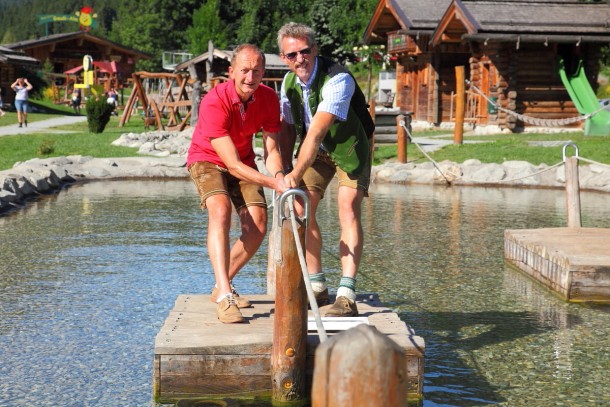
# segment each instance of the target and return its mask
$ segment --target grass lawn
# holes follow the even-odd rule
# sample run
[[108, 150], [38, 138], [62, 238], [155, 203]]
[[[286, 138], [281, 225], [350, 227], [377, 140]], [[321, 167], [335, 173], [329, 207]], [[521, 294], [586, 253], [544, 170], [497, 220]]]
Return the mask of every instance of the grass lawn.
[[[529, 162], [535, 165], [543, 164], [552, 165], [563, 160], [563, 143], [553, 147], [544, 147], [529, 143], [544, 141], [556, 141], [573, 142], [578, 148], [578, 155], [587, 159], [610, 165], [610, 136], [583, 136], [582, 132], [543, 135], [538, 133], [482, 136], [464, 136], [463, 140], [490, 141], [485, 143], [455, 145], [451, 144], [429, 154], [435, 161], [440, 162], [446, 160], [461, 163], [468, 159], [477, 159], [484, 163], [499, 163], [516, 160]], [[396, 144], [377, 144], [374, 156], [374, 165], [396, 158]], [[415, 144], [409, 143], [407, 149], [407, 162], [423, 162], [427, 159]], [[416, 142], [418, 136], [427, 137], [427, 133], [413, 133]], [[574, 148], [567, 148], [566, 155], [570, 156], [574, 155]]]
[[66, 133], [9, 135], [0, 137], [0, 170], [5, 170], [13, 167], [15, 163], [24, 161], [34, 158], [42, 158], [75, 155], [91, 156], [101, 158], [138, 156], [136, 148], [132, 148], [110, 145], [124, 133], [139, 133], [144, 131], [142, 121], [132, 120], [122, 128], [118, 127], [119, 117], [113, 116], [103, 132], [98, 134], [88, 132], [87, 121], [73, 125], [53, 128], [56, 130], [66, 130]]
[[[68, 106], [60, 105], [56, 105], [51, 102], [45, 101], [30, 100], [28, 100], [31, 110], [27, 116], [28, 123], [32, 123], [38, 121], [45, 120], [58, 117], [75, 115], [73, 109]], [[12, 125], [18, 123], [17, 115], [16, 111], [10, 111], [3, 109], [6, 114], [0, 119], [0, 126]]]
[[[455, 145], [451, 144], [431, 153], [431, 157], [438, 162], [446, 160], [461, 163], [468, 159], [477, 159], [484, 163], [498, 163], [515, 160], [527, 161], [536, 165], [543, 163], [550, 165], [556, 164], [562, 160], [562, 145], [551, 147], [543, 147], [530, 144], [535, 141], [570, 141], [575, 143], [579, 150], [579, 156], [595, 161], [610, 165], [610, 136], [583, 136], [582, 132], [556, 134], [521, 134], [474, 136], [464, 136], [464, 140], [490, 141], [485, 143]], [[58, 133], [48, 134], [29, 134], [0, 137], [0, 171], [12, 168], [15, 163], [38, 157], [42, 158], [72, 155], [82, 155], [102, 158], [138, 156], [137, 149], [110, 145], [125, 132], [139, 133], [144, 131], [142, 121], [133, 119], [122, 128], [118, 127], [119, 117], [113, 116], [102, 134], [89, 133], [86, 122], [56, 128], [53, 130], [66, 130], [65, 134]], [[73, 113], [69, 107], [30, 101], [51, 113], [32, 113], [27, 120], [40, 120]], [[377, 144], [374, 156], [375, 165], [397, 157], [396, 144]], [[428, 160], [414, 144], [408, 144], [407, 157], [408, 162], [423, 162]], [[447, 139], [452, 140], [451, 131], [414, 132], [414, 137], [430, 137], [445, 133]], [[5, 119], [16, 113], [9, 113], [0, 120], [0, 125], [5, 125]], [[570, 157], [575, 152], [571, 148], [566, 151]]]

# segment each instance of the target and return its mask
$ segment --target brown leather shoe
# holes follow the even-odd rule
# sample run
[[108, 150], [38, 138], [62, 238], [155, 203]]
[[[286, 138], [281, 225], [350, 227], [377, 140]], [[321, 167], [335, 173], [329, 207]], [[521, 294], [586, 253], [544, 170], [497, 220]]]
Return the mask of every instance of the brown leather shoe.
[[356, 302], [349, 299], [343, 296], [339, 296], [333, 305], [327, 309], [324, 316], [329, 317], [351, 317], [358, 316], [358, 312]]
[[314, 294], [318, 308], [329, 304], [329, 299], [328, 290], [327, 288], [320, 292], [314, 292]]
[[219, 320], [223, 323], [241, 323], [245, 320], [236, 304], [235, 298], [231, 295], [229, 295], [224, 298], [221, 301], [217, 306], [217, 316]]
[[[238, 294], [233, 286], [231, 286], [233, 296], [235, 299], [236, 304], [240, 309], [243, 308], [247, 308], [252, 307], [252, 304], [246, 299], [242, 297]], [[210, 298], [211, 302], [217, 302], [218, 296], [218, 291], [217, 287], [214, 287], [211, 293], [211, 294]]]

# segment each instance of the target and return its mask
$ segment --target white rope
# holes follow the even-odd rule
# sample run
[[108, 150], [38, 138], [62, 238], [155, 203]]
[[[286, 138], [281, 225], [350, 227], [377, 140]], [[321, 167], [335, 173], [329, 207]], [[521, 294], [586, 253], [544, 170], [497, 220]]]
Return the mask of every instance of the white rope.
[[[405, 126], [404, 122], [401, 122], [401, 126], [404, 128], [407, 133], [409, 140], [418, 147], [419, 150], [432, 162], [436, 169], [443, 177], [447, 183], [447, 184], [451, 185], [451, 183], [445, 174], [440, 168], [438, 164], [427, 154], [413, 138], [407, 127]], [[501, 183], [508, 183], [516, 181], [537, 175], [553, 169], [564, 164], [562, 160], [561, 162], [549, 167], [525, 176], [506, 180], [501, 180], [497, 182]], [[467, 181], [475, 181], [464, 177], [460, 174], [456, 174], [451, 171], [447, 170], [446, 173], [452, 175], [457, 178], [461, 178]]]
[[467, 84], [490, 104], [494, 106], [499, 110], [511, 115], [526, 123], [546, 127], [559, 127], [564, 126], [589, 119], [600, 112], [600, 111], [605, 109], [605, 107], [601, 107], [597, 110], [595, 112], [570, 118], [556, 119], [547, 119], [537, 118], [520, 114], [503, 107], [496, 101], [491, 100], [488, 96], [468, 80], [466, 80], [466, 84]]
[[577, 159], [583, 161], [587, 162], [591, 164], [594, 164], [610, 168], [610, 165], [605, 164], [588, 159], [587, 159], [583, 157], [577, 156]]
[[418, 149], [422, 152], [426, 158], [432, 162], [436, 169], [443, 177], [447, 183], [447, 184], [451, 185], [450, 181], [445, 175], [436, 162], [432, 159], [430, 155], [427, 154], [419, 144], [415, 141], [414, 140], [410, 132], [406, 126], [404, 120], [400, 122], [400, 124], [405, 130], [407, 134], [409, 141], [410, 141], [415, 144]]
[[327, 335], [321, 319], [319, 310], [311, 284], [307, 270], [305, 258], [299, 236], [294, 207], [294, 199], [291, 195], [289, 198], [289, 203], [290, 217], [296, 246], [302, 273], [311, 309], [316, 323], [318, 334], [321, 343], [327, 339]]
[[502, 183], [505, 183], [517, 181], [523, 179], [537, 175], [551, 170], [560, 166], [564, 165], [564, 161], [561, 161], [552, 166], [546, 168], [528, 175], [522, 177], [510, 179], [508, 180], [501, 180], [498, 182]]

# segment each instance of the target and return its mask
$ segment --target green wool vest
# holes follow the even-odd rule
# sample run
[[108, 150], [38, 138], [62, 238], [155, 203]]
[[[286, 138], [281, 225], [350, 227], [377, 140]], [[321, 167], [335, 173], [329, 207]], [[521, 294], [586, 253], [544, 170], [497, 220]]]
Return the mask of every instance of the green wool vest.
[[[369, 140], [374, 130], [374, 123], [369, 113], [365, 98], [357, 83], [352, 97], [346, 121], [336, 120], [322, 141], [324, 148], [330, 155], [334, 162], [344, 171], [350, 174], [359, 175], [370, 158], [370, 145]], [[307, 101], [312, 115], [315, 115], [318, 106], [322, 99], [321, 89], [325, 83], [335, 75], [342, 72], [351, 74], [347, 69], [327, 58], [318, 57], [318, 70], [311, 87], [311, 95]], [[297, 133], [302, 140], [306, 135], [304, 121], [304, 109], [302, 89], [298, 84], [296, 74], [291, 72], [286, 76], [284, 84], [286, 95], [291, 105], [291, 112]]]

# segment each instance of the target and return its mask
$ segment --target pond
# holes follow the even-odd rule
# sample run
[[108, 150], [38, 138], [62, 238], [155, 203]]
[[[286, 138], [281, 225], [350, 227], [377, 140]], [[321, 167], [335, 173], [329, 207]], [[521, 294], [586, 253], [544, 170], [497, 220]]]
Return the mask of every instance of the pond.
[[[610, 405], [610, 387], [607, 374], [610, 363], [610, 307], [568, 304], [503, 261], [503, 233], [505, 229], [560, 227], [566, 224], [564, 191], [547, 190], [383, 185], [374, 185], [364, 207], [365, 254], [357, 284], [359, 292], [378, 292], [382, 301], [426, 340], [424, 406], [474, 406], [493, 405], [541, 406]], [[88, 183], [74, 186], [0, 219], [0, 342], [0, 406], [151, 406], [153, 340], [179, 293], [209, 293], [214, 278], [205, 253], [206, 215], [199, 210], [194, 189], [188, 180], [173, 181], [121, 181]], [[325, 243], [323, 259], [331, 289], [336, 289], [340, 275], [337, 240], [336, 189], [335, 184], [320, 205], [319, 219]], [[266, 242], [234, 282], [242, 295], [266, 293], [267, 246]], [[608, 194], [584, 193], [581, 199], [583, 226], [610, 228]], [[233, 235], [237, 236], [235, 217]]]

